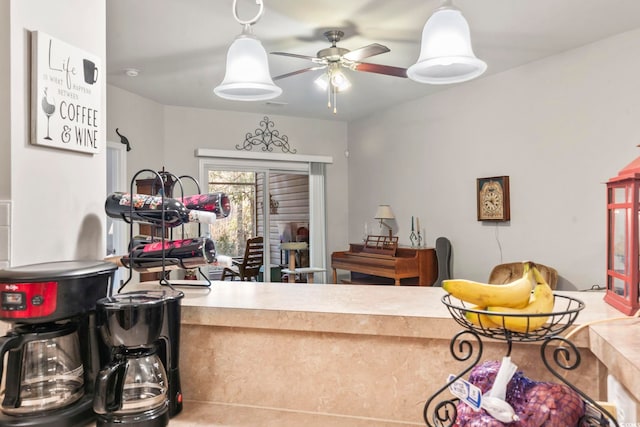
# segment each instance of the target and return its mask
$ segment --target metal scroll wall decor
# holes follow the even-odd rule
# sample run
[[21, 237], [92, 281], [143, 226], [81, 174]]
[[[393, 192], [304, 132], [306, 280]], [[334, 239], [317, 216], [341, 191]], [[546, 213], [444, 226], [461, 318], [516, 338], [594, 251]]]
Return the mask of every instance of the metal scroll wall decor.
[[236, 145], [236, 150], [244, 150], [248, 151], [252, 150], [254, 146], [262, 146], [262, 151], [272, 152], [274, 147], [278, 147], [285, 153], [295, 154], [298, 151], [290, 148], [288, 138], [285, 134], [281, 136], [278, 130], [273, 129], [275, 125], [266, 115], [263, 120], [259, 122], [260, 128], [256, 129], [253, 134], [249, 133], [246, 134], [243, 144]]

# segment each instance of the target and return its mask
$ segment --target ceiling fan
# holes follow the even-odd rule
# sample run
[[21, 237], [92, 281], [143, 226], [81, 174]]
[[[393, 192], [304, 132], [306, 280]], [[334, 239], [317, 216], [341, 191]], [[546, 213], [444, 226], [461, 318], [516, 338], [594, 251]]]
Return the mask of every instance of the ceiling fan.
[[323, 69], [328, 69], [327, 73], [316, 79], [316, 84], [328, 88], [328, 107], [331, 108], [331, 93], [334, 97], [334, 114], [335, 110], [336, 93], [350, 86], [348, 79], [339, 71], [342, 67], [356, 71], [361, 71], [406, 78], [408, 73], [405, 68], [362, 62], [363, 59], [384, 53], [389, 52], [389, 48], [381, 44], [375, 43], [351, 51], [336, 45], [344, 35], [344, 31], [336, 30], [330, 30], [323, 33], [332, 46], [318, 51], [316, 57], [284, 52], [271, 52], [271, 54], [292, 57], [309, 60], [318, 65], [305, 68], [273, 77], [273, 81], [300, 74], [305, 72]]
[[310, 71], [321, 69], [335, 63], [352, 70], [370, 72], [400, 77], [407, 77], [406, 69], [398, 67], [361, 62], [359, 62], [363, 59], [390, 51], [389, 47], [376, 43], [371, 44], [352, 51], [336, 46], [344, 35], [343, 31], [337, 30], [330, 30], [323, 33], [326, 38], [331, 42], [331, 47], [318, 51], [316, 57], [284, 52], [271, 52], [271, 54], [285, 56], [300, 58], [309, 60], [320, 65], [299, 70], [277, 76], [272, 79], [277, 80]]

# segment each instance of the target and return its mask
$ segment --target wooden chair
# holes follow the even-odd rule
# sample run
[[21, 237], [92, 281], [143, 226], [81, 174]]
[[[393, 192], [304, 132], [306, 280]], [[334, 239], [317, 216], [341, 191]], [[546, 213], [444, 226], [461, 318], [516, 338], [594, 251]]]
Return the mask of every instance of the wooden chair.
[[246, 281], [257, 280], [261, 267], [263, 264], [263, 236], [259, 236], [247, 240], [245, 250], [244, 257], [232, 260], [232, 267], [224, 267], [221, 280], [226, 280], [227, 276], [233, 281], [237, 278], [242, 281]]
[[[491, 271], [488, 283], [497, 284], [505, 284], [522, 277], [523, 271], [523, 262], [515, 262], [513, 263], [506, 263], [495, 266]], [[557, 270], [551, 267], [543, 265], [544, 264], [535, 263], [538, 269], [549, 285], [553, 289], [555, 289], [557, 285], [558, 275]]]

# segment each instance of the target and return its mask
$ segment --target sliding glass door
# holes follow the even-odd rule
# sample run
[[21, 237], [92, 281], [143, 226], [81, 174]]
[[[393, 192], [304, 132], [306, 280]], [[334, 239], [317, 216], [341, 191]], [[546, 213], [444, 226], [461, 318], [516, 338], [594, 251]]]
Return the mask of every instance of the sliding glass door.
[[[324, 217], [324, 186], [317, 183], [324, 183], [324, 166], [320, 167], [320, 175], [314, 175], [308, 162], [282, 162], [221, 158], [206, 158], [200, 160], [201, 181], [209, 191], [225, 191], [232, 199], [232, 213], [229, 218], [217, 222], [210, 229], [219, 257], [219, 272], [232, 257], [242, 256], [246, 239], [256, 236], [264, 236], [265, 252], [264, 266], [269, 265], [269, 274], [263, 274], [262, 281], [280, 281], [279, 268], [288, 266], [289, 253], [280, 249], [281, 242], [304, 241], [309, 242], [309, 250], [296, 251], [296, 267], [311, 266], [325, 268], [326, 264], [324, 253], [325, 242]], [[324, 278], [316, 277], [316, 283], [324, 283]], [[216, 269], [213, 268], [211, 277], [217, 279]], [[314, 218], [318, 225], [314, 230], [312, 222]]]

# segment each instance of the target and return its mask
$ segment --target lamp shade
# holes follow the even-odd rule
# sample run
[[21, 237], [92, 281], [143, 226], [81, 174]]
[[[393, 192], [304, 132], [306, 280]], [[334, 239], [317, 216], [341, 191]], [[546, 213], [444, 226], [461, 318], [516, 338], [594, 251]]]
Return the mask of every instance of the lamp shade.
[[213, 90], [215, 94], [223, 99], [246, 101], [256, 101], [272, 99], [282, 94], [282, 89], [274, 84], [270, 75], [266, 51], [259, 40], [249, 34], [242, 34], [237, 37], [229, 48], [227, 55], [226, 72], [222, 83]]
[[411, 79], [420, 83], [439, 84], [446, 84], [463, 82], [474, 78], [482, 74], [487, 69], [487, 64], [476, 57], [472, 49], [470, 38], [470, 31], [467, 22], [459, 10], [451, 6], [444, 6], [435, 11], [433, 15], [428, 19], [423, 29], [420, 55], [418, 61], [407, 69], [407, 76]]
[[395, 217], [393, 212], [390, 206], [388, 205], [379, 205], [375, 214], [374, 218], [377, 219], [394, 219]]

